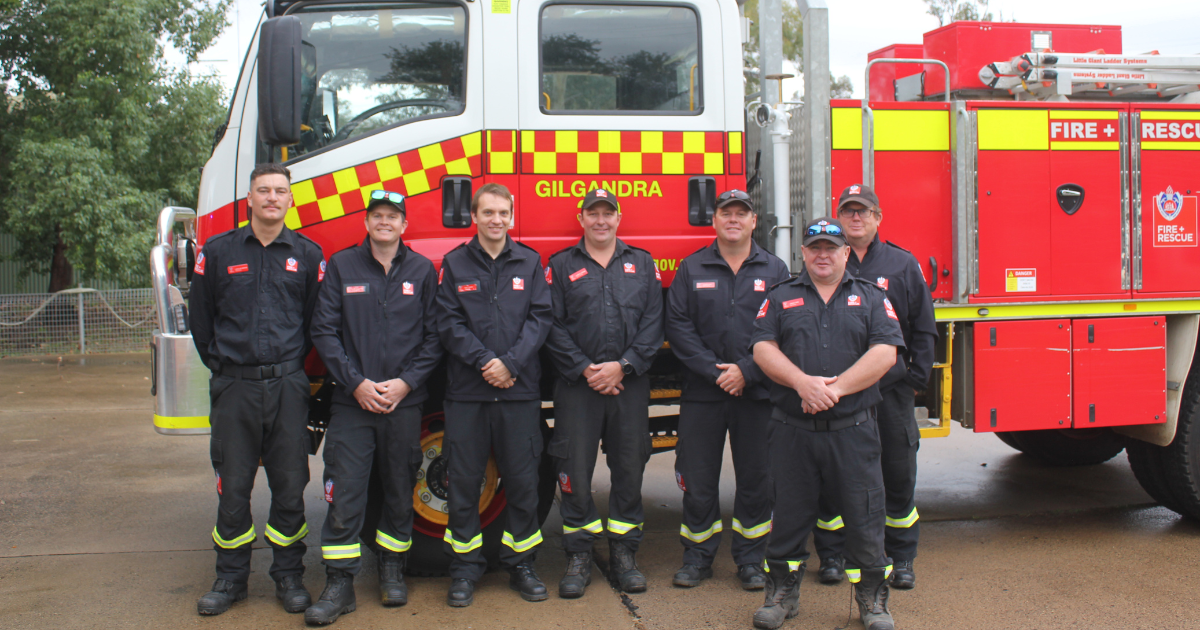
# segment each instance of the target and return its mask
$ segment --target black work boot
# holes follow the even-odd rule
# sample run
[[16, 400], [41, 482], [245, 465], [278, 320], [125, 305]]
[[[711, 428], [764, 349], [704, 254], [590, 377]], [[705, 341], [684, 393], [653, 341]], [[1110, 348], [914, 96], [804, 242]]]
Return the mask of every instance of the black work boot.
[[281, 601], [286, 612], [291, 613], [302, 613], [311, 605], [312, 601], [310, 593], [304, 586], [302, 580], [302, 574], [291, 574], [283, 577], [276, 582], [275, 596]]
[[890, 579], [890, 583], [891, 587], [903, 590], [910, 590], [914, 588], [915, 584], [915, 574], [912, 560], [903, 560], [894, 562], [893, 570]]
[[798, 613], [798, 597], [801, 580], [805, 569], [805, 563], [800, 563], [797, 571], [790, 571], [787, 562], [776, 562], [768, 561], [766, 579], [764, 604], [756, 610], [753, 616], [753, 624], [757, 629], [774, 630], [782, 626], [785, 620], [795, 617]]
[[674, 585], [680, 587], [693, 587], [698, 586], [704, 579], [713, 577], [713, 572], [710, 566], [702, 567], [690, 564], [684, 564], [675, 574], [673, 580]]
[[317, 601], [305, 611], [305, 623], [312, 625], [326, 625], [334, 623], [342, 614], [347, 614], [356, 610], [356, 601], [353, 583], [354, 577], [351, 573], [337, 569], [326, 567], [327, 578], [325, 588]]
[[567, 553], [567, 566], [565, 574], [559, 585], [559, 592], [560, 598], [571, 599], [582, 597], [591, 580], [591, 570], [592, 560], [591, 551], [585, 552]]
[[390, 551], [381, 551], [378, 564], [380, 597], [383, 606], [401, 606], [406, 604], [408, 592], [403, 573], [406, 561], [404, 554]]
[[510, 576], [510, 588], [519, 592], [522, 598], [531, 602], [538, 602], [548, 599], [548, 591], [534, 570], [534, 560], [532, 556], [509, 570]]
[[818, 571], [818, 578], [821, 584], [835, 585], [842, 583], [846, 577], [844, 569], [845, 560], [840, 554], [826, 558], [822, 558], [820, 567]]
[[739, 565], [737, 574], [744, 590], [750, 591], [761, 590], [766, 586], [766, 575], [762, 568], [761, 563], [748, 563]]
[[611, 539], [609, 544], [610, 550], [610, 580], [614, 581], [622, 591], [633, 593], [645, 592], [647, 586], [646, 578], [636, 565], [635, 554], [625, 543]]
[[473, 597], [475, 585], [473, 581], [465, 578], [454, 578], [447, 594], [447, 602], [450, 607], [469, 607], [473, 602]]
[[862, 569], [860, 581], [855, 584], [855, 597], [863, 624], [866, 630], [894, 630], [894, 623], [888, 607], [889, 591], [886, 574], [886, 569], [881, 568], [875, 569]]
[[198, 600], [197, 607], [199, 615], [218, 615], [228, 610], [234, 602], [245, 600], [248, 594], [247, 584], [243, 583], [236, 583], [221, 579], [217, 579], [214, 583], [211, 590]]

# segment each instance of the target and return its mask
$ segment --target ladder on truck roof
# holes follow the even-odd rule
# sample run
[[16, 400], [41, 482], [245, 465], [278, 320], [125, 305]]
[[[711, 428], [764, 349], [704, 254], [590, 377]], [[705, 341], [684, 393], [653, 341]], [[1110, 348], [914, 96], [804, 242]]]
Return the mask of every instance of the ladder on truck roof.
[[1169, 99], [1200, 92], [1200, 56], [1161, 56], [1154, 52], [1142, 55], [1107, 55], [1101, 51], [1090, 53], [1029, 52], [1015, 57], [1008, 61], [990, 63], [979, 71], [980, 81], [995, 90], [1004, 90], [1020, 99], [1049, 100], [1076, 96], [1088, 99], [1112, 100], [1150, 100]]

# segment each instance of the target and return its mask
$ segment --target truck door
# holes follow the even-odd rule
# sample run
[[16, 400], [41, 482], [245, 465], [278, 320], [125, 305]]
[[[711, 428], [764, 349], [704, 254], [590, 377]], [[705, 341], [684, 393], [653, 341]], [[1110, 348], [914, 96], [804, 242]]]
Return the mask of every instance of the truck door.
[[[713, 238], [712, 228], [688, 225], [689, 179], [705, 178], [705, 190], [744, 187], [744, 175], [729, 179], [725, 90], [740, 94], [740, 85], [725, 86], [723, 24], [737, 25], [735, 4], [710, 0], [693, 0], [686, 2], [637, 3], [526, 1], [518, 5], [519, 113], [516, 148], [520, 182], [518, 223], [522, 240], [546, 256], [579, 240], [578, 206], [589, 189], [607, 187], [619, 197], [623, 216], [618, 235], [631, 245], [649, 249], [668, 283], [679, 260]], [[739, 38], [735, 25], [728, 36]]]
[[1197, 200], [1200, 196], [1200, 107], [1194, 105], [1141, 104], [1132, 106], [1135, 134], [1132, 148], [1134, 203], [1135, 290], [1150, 297], [1168, 297], [1173, 294], [1200, 292], [1200, 273], [1194, 272], [1200, 265]]
[[[365, 234], [362, 212], [372, 190], [388, 190], [405, 195], [409, 226], [404, 238], [413, 248], [435, 259], [469, 234], [443, 227], [442, 183], [447, 177], [476, 178], [482, 177], [482, 73], [471, 69], [482, 67], [482, 33], [479, 4], [452, 0], [415, 3], [295, 3], [286, 11], [302, 22], [302, 140], [277, 155], [292, 172], [294, 205], [287, 213], [286, 224], [321, 243], [327, 255], [361, 241]], [[259, 143], [254, 162], [267, 160], [266, 149]], [[239, 163], [238, 170], [248, 173], [253, 165]], [[243, 124], [256, 120], [256, 112], [249, 112]]]

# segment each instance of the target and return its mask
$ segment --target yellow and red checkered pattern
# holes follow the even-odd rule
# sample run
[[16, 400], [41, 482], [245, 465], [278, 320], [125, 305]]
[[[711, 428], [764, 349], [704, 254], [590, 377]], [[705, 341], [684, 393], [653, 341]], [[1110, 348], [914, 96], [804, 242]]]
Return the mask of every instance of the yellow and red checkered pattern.
[[292, 184], [294, 206], [287, 211], [285, 223], [290, 229], [297, 229], [340, 217], [364, 209], [373, 190], [383, 189], [411, 196], [418, 195], [438, 187], [444, 175], [462, 175], [476, 177], [482, 176], [482, 132], [476, 132], [337, 171]]
[[524, 130], [520, 134], [521, 172], [528, 174], [725, 174], [724, 132], [680, 131], [632, 131]]
[[729, 159], [728, 174], [743, 174], [745, 166], [743, 143], [743, 136], [742, 132], [728, 132], [728, 151]]
[[517, 161], [517, 143], [515, 130], [490, 130], [487, 132], [488, 138], [488, 144], [487, 148], [488, 154], [488, 172], [494, 174], [515, 174]]

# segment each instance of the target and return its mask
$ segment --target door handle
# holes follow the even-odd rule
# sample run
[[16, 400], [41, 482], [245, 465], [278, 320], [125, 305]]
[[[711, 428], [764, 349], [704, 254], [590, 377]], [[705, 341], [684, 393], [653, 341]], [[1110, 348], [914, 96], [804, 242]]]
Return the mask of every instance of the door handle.
[[929, 289], [931, 293], [937, 290], [939, 279], [939, 273], [938, 264], [935, 257], [931, 256], [929, 260], [932, 270], [932, 280], [929, 285]]

